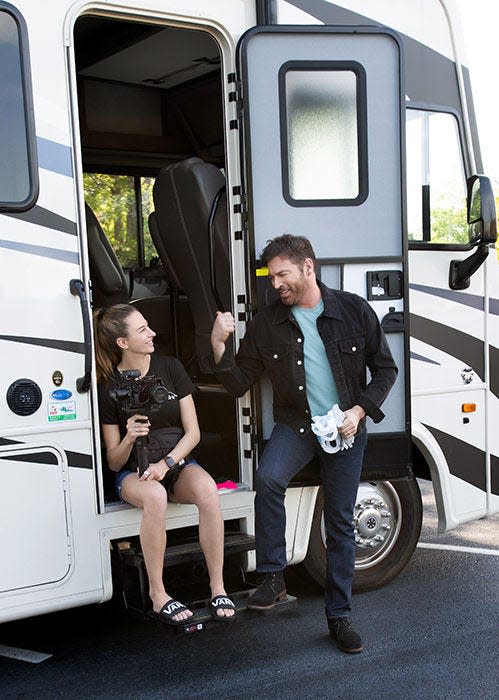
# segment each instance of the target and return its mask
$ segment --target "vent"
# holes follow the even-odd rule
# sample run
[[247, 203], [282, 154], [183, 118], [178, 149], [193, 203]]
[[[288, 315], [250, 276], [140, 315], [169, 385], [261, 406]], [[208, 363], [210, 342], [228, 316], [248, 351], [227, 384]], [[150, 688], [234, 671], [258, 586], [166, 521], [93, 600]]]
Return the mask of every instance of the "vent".
[[42, 393], [40, 387], [32, 380], [23, 378], [17, 380], [10, 385], [7, 391], [7, 403], [9, 407], [16, 415], [23, 416], [31, 415], [37, 411], [41, 404], [42, 398]]

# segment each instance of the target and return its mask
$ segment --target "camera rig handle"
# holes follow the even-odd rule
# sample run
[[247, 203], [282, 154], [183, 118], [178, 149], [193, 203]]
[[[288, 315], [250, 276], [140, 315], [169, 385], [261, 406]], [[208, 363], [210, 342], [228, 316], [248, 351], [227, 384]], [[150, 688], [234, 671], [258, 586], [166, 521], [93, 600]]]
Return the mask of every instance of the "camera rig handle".
[[148, 440], [147, 436], [142, 436], [136, 439], [135, 446], [137, 462], [138, 470], [139, 477], [141, 477], [148, 468], [149, 462], [148, 448], [147, 446]]

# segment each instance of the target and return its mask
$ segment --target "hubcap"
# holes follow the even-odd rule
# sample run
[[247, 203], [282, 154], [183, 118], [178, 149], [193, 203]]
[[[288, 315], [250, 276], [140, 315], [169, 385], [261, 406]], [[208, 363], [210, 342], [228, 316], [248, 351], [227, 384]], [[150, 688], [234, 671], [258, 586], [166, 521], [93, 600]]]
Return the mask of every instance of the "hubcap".
[[[384, 481], [378, 482], [362, 482], [359, 487], [354, 511], [355, 557], [355, 566], [356, 570], [366, 569], [374, 566], [387, 556], [398, 539], [401, 526], [401, 505], [399, 497], [391, 483]], [[321, 526], [323, 542], [326, 541], [323, 515]]]

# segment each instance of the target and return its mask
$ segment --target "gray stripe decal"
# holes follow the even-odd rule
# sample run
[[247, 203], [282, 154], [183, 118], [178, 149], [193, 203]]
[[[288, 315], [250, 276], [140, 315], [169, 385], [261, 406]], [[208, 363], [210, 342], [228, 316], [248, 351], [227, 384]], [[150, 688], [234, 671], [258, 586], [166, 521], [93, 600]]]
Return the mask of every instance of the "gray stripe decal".
[[489, 301], [489, 313], [495, 315], [499, 315], [499, 299], [491, 298]]
[[26, 212], [14, 213], [5, 212], [4, 215], [55, 230], [72, 235], [77, 235], [77, 228], [76, 223], [51, 211], [38, 206], [36, 206]]
[[418, 284], [409, 284], [409, 289], [423, 292], [435, 296], [447, 299], [457, 303], [465, 305], [483, 311], [484, 309], [484, 299], [482, 296], [471, 294]]
[[410, 354], [410, 359], [412, 359], [436, 365], [441, 366], [441, 363], [438, 362], [426, 357], [419, 354], [411, 351]]
[[484, 376], [484, 343], [463, 332], [442, 324], [414, 314], [410, 314], [410, 336], [439, 349], [453, 357], [461, 359], [465, 365], [472, 367], [478, 376], [483, 380]]
[[466, 442], [426, 424], [422, 424], [431, 432], [444, 454], [450, 473], [485, 492], [486, 486], [485, 452], [473, 446]]
[[79, 265], [79, 254], [74, 252], [66, 251], [59, 249], [51, 248], [5, 240], [0, 239], [0, 247], [3, 248], [14, 250], [51, 259], [54, 259]]
[[84, 343], [69, 341], [40, 338], [18, 336], [0, 335], [0, 340], [23, 343], [32, 345], [81, 354], [85, 354], [85, 347]]
[[73, 172], [71, 152], [71, 148], [60, 143], [55, 142], [41, 137], [37, 137], [37, 146], [39, 167], [72, 178]]

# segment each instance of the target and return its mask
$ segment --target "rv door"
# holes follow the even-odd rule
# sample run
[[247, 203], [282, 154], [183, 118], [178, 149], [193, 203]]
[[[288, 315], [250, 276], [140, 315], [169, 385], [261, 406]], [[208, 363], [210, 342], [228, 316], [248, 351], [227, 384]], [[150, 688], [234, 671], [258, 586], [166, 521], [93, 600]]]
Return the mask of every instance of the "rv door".
[[[400, 371], [397, 382], [384, 406], [386, 417], [379, 425], [370, 424], [371, 443], [364, 476], [373, 468], [387, 477], [405, 474], [409, 458], [409, 394], [406, 370], [408, 345], [404, 314], [406, 309], [405, 210], [402, 155], [403, 143], [401, 46], [395, 33], [374, 27], [319, 27], [277, 26], [253, 28], [242, 37], [238, 49], [249, 231], [257, 259], [268, 238], [285, 233], [305, 235], [312, 241], [318, 260], [318, 275], [326, 285], [354, 292], [369, 300], [383, 325]], [[264, 438], [271, 426], [263, 426]], [[376, 440], [379, 449], [371, 449]]]

